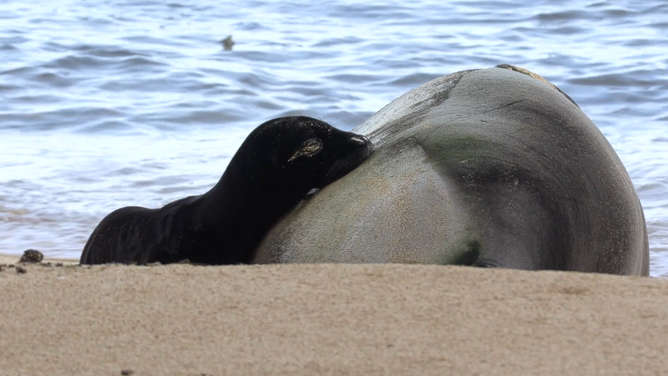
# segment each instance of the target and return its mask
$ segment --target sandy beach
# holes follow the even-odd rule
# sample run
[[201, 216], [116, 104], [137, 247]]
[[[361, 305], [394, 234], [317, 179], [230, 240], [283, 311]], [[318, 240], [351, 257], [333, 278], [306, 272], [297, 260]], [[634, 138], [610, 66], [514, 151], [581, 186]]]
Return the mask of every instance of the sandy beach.
[[418, 265], [286, 265], [206, 267], [187, 265], [153, 266], [87, 266], [46, 264], [14, 265], [18, 257], [3, 257], [0, 275], [0, 349], [0, 375], [447, 375], [659, 375], [668, 371], [668, 280], [634, 277], [541, 271], [492, 270], [462, 267]]

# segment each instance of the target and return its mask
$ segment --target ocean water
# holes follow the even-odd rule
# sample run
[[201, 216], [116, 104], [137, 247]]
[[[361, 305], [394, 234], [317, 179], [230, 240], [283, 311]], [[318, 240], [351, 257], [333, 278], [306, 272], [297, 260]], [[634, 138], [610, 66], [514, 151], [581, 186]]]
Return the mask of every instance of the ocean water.
[[[201, 194], [215, 184], [246, 135], [256, 126], [271, 118], [299, 113], [320, 118], [344, 129], [352, 129], [393, 99], [427, 81], [452, 72], [510, 62], [540, 74], [569, 94], [601, 129], [625, 163], [644, 206], [650, 238], [652, 276], [668, 276], [668, 3], [663, 0], [631, 1], [426, 1], [258, 1], [238, 2], [224, 1], [66, 0], [0, 3], [0, 253], [20, 255], [25, 248], [37, 248], [54, 257], [78, 257], [91, 231], [103, 216], [118, 207], [132, 205], [157, 207], [188, 195]], [[230, 34], [236, 43], [230, 51], [219, 42]]]

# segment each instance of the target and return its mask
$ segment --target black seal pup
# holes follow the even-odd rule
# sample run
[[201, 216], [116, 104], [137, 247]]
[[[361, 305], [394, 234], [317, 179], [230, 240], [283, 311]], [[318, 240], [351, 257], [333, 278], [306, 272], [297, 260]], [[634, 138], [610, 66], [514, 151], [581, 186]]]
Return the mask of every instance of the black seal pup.
[[192, 196], [170, 203], [158, 210], [139, 207], [127, 207], [116, 210], [104, 218], [92, 233], [84, 249], [80, 260], [81, 264], [122, 263], [144, 264], [158, 262], [165, 264], [187, 260], [201, 264], [233, 264], [250, 262], [255, 249], [265, 234], [278, 219], [297, 204], [314, 188], [321, 188], [345, 175], [364, 161], [373, 152], [373, 145], [366, 137], [339, 130], [322, 121], [308, 117], [299, 116], [273, 119], [262, 124], [248, 136], [230, 162], [219, 182], [208, 192], [200, 196]]

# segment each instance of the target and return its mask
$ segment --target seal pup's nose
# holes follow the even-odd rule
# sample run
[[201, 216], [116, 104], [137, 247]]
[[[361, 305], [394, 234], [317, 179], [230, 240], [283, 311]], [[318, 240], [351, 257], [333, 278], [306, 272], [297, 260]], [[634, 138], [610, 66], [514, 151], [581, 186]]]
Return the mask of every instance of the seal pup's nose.
[[350, 138], [350, 140], [355, 144], [360, 146], [364, 146], [369, 155], [374, 151], [375, 147], [375, 146], [370, 139], [365, 136], [361, 135], [356, 135]]
[[367, 146], [369, 155], [375, 151], [375, 148], [376, 146], [368, 137], [364, 136], [360, 136], [363, 141]]
[[359, 145], [364, 145], [371, 144], [371, 141], [365, 136], [362, 135], [352, 136], [351, 139], [352, 141], [361, 144]]

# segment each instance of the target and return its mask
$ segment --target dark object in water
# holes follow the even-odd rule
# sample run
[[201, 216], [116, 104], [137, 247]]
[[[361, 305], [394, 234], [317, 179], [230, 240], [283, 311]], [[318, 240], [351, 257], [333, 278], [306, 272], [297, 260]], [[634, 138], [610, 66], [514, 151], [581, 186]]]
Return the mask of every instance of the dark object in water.
[[228, 36], [219, 42], [222, 44], [225, 51], [231, 51], [233, 46], [235, 43], [232, 38], [232, 35], [230, 35]]

